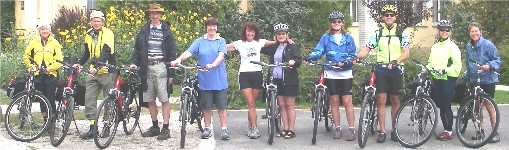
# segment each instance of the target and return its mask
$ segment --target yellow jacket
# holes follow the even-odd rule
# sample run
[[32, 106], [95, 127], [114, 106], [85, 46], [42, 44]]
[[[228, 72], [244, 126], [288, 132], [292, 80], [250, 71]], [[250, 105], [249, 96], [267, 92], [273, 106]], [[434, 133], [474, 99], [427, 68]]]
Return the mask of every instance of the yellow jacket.
[[[84, 53], [79, 61], [81, 65], [85, 64], [88, 59], [92, 59], [98, 61], [114, 65], [116, 65], [116, 62], [114, 54], [114, 33], [109, 29], [105, 27], [102, 27], [101, 31], [98, 32], [96, 36], [97, 36], [97, 41], [94, 41], [94, 39], [92, 35], [95, 35], [94, 31], [91, 29], [88, 30], [86, 35], [85, 38], [85, 49]], [[108, 73], [108, 69], [104, 67], [100, 67], [98, 70], [97, 74], [104, 74]], [[91, 63], [90, 68], [96, 68], [98, 67]]]
[[[44, 46], [42, 45], [40, 37], [32, 40], [27, 47], [23, 56], [23, 60], [27, 68], [38, 69], [36, 65], [35, 67], [28, 58], [31, 57], [35, 62], [38, 66], [41, 65], [44, 60], [46, 67], [50, 69], [50, 74], [56, 77], [57, 75], [57, 70], [63, 65], [55, 60], [59, 60], [62, 61], [63, 59], [62, 50], [61, 52], [62, 47], [59, 43], [53, 36], [48, 36], [48, 40]], [[35, 75], [39, 75], [39, 71], [35, 71]]]

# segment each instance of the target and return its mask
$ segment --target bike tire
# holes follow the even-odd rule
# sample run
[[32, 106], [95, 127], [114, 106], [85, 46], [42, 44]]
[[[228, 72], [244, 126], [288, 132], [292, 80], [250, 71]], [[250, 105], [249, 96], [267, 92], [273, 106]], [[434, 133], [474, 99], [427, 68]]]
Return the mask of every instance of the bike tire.
[[[70, 95], [66, 95], [66, 98], [59, 102], [58, 108], [56, 108], [55, 117], [52, 121], [52, 125], [50, 128], [50, 143], [55, 147], [59, 146], [62, 143], [66, 136], [70, 126], [72, 115], [73, 117], [74, 105], [74, 97]], [[59, 126], [63, 127], [61, 128], [63, 129], [56, 128]], [[60, 130], [62, 132], [56, 132]]]
[[193, 96], [194, 101], [192, 101], [193, 113], [192, 111], [194, 121], [197, 123], [198, 129], [201, 131], [199, 132], [203, 132], [203, 128], [204, 120], [203, 115], [203, 111], [200, 105], [202, 105], [198, 102], [200, 102], [199, 97], [195, 95], [196, 96]]
[[317, 129], [319, 120], [320, 120], [321, 110], [322, 109], [323, 93], [322, 91], [318, 91], [316, 94], [316, 98], [314, 104], [315, 109], [314, 110], [314, 122], [313, 131], [312, 144], [316, 144]]
[[183, 94], [182, 98], [180, 102], [181, 107], [180, 114], [181, 128], [180, 147], [183, 148], [185, 147], [186, 133], [186, 128], [188, 112], [188, 106], [189, 95], [187, 94]]
[[[456, 121], [456, 130], [458, 138], [462, 144], [469, 148], [477, 148], [481, 147], [485, 145], [496, 135], [498, 128], [500, 120], [500, 116], [497, 104], [490, 96], [483, 94], [477, 95], [478, 99], [477, 101], [474, 96], [470, 96], [465, 99], [465, 103], [462, 105], [458, 111], [458, 117]], [[486, 111], [488, 107], [484, 104], [486, 103], [490, 104], [495, 113], [495, 123], [492, 123], [489, 111]], [[478, 124], [473, 122], [483, 122], [480, 124], [487, 124], [482, 126], [482, 132], [481, 140], [477, 140], [476, 136], [477, 131], [481, 132], [478, 128], [481, 128]], [[463, 129], [461, 128], [465, 125], [461, 122], [467, 117], [470, 122], [471, 126], [467, 126]], [[482, 100], [483, 102], [479, 104], [478, 100]], [[486, 120], [490, 121], [489, 123], [485, 123]], [[461, 130], [465, 130], [462, 133]], [[487, 119], [484, 118], [487, 117]]]
[[371, 98], [371, 93], [366, 93], [363, 99], [359, 118], [358, 127], [357, 137], [360, 148], [364, 148], [367, 142], [368, 137], [368, 133], [370, 132], [372, 122], [372, 111], [369, 99]]
[[[427, 142], [434, 134], [436, 127], [436, 123], [438, 120], [438, 113], [436, 105], [430, 97], [425, 95], [414, 95], [408, 97], [398, 109], [396, 113], [395, 120], [395, 132], [398, 142], [403, 146], [409, 148], [415, 148], [420, 146]], [[413, 129], [413, 131], [407, 131], [401, 128], [406, 126], [411, 126]], [[410, 121], [406, 122], [406, 117], [401, 114], [410, 114]], [[407, 137], [405, 133], [411, 133], [411, 136]], [[428, 121], [431, 125], [431, 128], [428, 128]], [[406, 110], [410, 110], [410, 112], [406, 112]]]
[[275, 124], [276, 118], [275, 113], [277, 105], [276, 103], [275, 96], [276, 95], [274, 91], [270, 91], [268, 95], [269, 101], [269, 115], [267, 121], [268, 119], [268, 142], [270, 146], [273, 142], [274, 136], [276, 131], [275, 130]]
[[131, 135], [139, 124], [140, 113], [141, 109], [139, 102], [137, 98], [138, 94], [137, 95], [137, 90], [135, 89], [130, 88], [125, 95], [124, 98], [127, 101], [123, 101], [124, 105], [123, 106], [123, 111], [124, 117], [123, 124], [123, 128], [126, 135]]
[[[119, 122], [119, 112], [116, 101], [117, 101], [116, 96], [108, 95], [101, 103], [98, 108], [94, 119], [95, 123], [93, 127], [94, 138], [94, 142], [97, 147], [101, 149], [105, 149], [106, 148], [110, 145], [114, 138]], [[103, 141], [104, 138], [107, 138], [106, 141]]]
[[[29, 100], [31, 104], [26, 105], [26, 100], [31, 96], [25, 91], [18, 94], [12, 99], [14, 99], [9, 105], [6, 110], [5, 121], [4, 125], [10, 136], [14, 139], [18, 141], [25, 142], [29, 142], [37, 139], [43, 135], [49, 128], [51, 120], [50, 119], [45, 122], [42, 117], [32, 117], [32, 114], [39, 114], [31, 110], [32, 108], [41, 106], [48, 111], [49, 117], [52, 112], [52, 108], [47, 99], [43, 94], [37, 91], [33, 93], [33, 99]], [[18, 127], [21, 130], [25, 130], [25, 128], [29, 128], [28, 130], [35, 128], [34, 131], [36, 132], [31, 131], [27, 132], [29, 135], [23, 135], [26, 131], [17, 131]], [[19, 108], [19, 113], [13, 113], [19, 107], [27, 106], [24, 109]], [[33, 106], [38, 100], [40, 106]], [[32, 119], [25, 119], [27, 118], [34, 118]], [[29, 124], [31, 125], [24, 125]]]
[[[276, 133], [280, 133], [278, 132], [282, 131], [283, 127], [282, 129], [282, 118], [280, 113], [279, 104], [278, 106], [277, 102], [275, 102], [275, 109], [274, 107], [275, 113], [275, 127]], [[276, 96], [276, 101], [278, 101], [277, 97]]]

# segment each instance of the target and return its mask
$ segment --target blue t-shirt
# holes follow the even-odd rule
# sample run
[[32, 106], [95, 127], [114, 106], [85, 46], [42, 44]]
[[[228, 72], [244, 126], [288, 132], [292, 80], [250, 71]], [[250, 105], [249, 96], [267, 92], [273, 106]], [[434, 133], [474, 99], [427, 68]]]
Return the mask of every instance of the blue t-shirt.
[[[194, 55], [198, 54], [198, 65], [203, 66], [208, 64], [212, 64], [218, 56], [220, 52], [224, 53], [226, 56], [226, 43], [225, 39], [218, 36], [214, 39], [210, 40], [205, 37], [201, 37], [195, 40], [192, 44], [188, 49], [189, 52]], [[226, 69], [226, 65], [224, 60], [217, 66], [208, 71], [199, 71], [198, 76], [199, 86], [201, 90], [222, 90], [227, 88], [228, 86]]]
[[[284, 51], [285, 47], [279, 47], [276, 49], [276, 53], [274, 55], [274, 62], [277, 63], [284, 63], [283, 56]], [[273, 68], [273, 77], [277, 79], [282, 79], [283, 77], [283, 70], [281, 66], [277, 66]]]

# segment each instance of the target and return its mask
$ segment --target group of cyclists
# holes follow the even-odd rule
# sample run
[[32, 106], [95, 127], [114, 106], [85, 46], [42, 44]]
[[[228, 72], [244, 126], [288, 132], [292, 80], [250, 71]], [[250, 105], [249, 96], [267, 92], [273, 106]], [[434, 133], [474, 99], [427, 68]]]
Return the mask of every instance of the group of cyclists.
[[[238, 51], [241, 57], [238, 76], [239, 88], [248, 106], [248, 120], [246, 136], [254, 140], [262, 135], [257, 125], [256, 102], [262, 89], [264, 80], [261, 66], [250, 62], [260, 60], [262, 54], [268, 55], [271, 64], [286, 63], [289, 67], [275, 67], [268, 75], [273, 77], [277, 88], [277, 98], [284, 129], [275, 135], [289, 139], [296, 137], [295, 126], [295, 100], [299, 92], [298, 67], [307, 62], [319, 60], [325, 55], [325, 62], [337, 67], [326, 66], [324, 72], [331, 108], [333, 124], [335, 128], [333, 139], [339, 139], [343, 137], [340, 119], [339, 103], [341, 99], [345, 109], [348, 126], [346, 140], [351, 141], [356, 139], [355, 118], [352, 101], [353, 68], [358, 59], [365, 58], [371, 50], [376, 50], [376, 62], [383, 64], [375, 66], [377, 108], [380, 127], [377, 143], [383, 143], [388, 133], [385, 126], [386, 102], [389, 98], [391, 105], [391, 120], [394, 119], [400, 100], [399, 96], [403, 81], [403, 67], [410, 54], [410, 43], [409, 34], [398, 26], [395, 22], [398, 16], [398, 9], [393, 5], [384, 5], [380, 11], [383, 22], [380, 27], [370, 38], [364, 49], [358, 52], [353, 38], [344, 28], [344, 15], [338, 11], [333, 12], [328, 16], [329, 28], [311, 52], [303, 58], [297, 45], [289, 38], [290, 28], [287, 24], [278, 24], [274, 26], [275, 42], [261, 38], [261, 29], [253, 22], [247, 22], [241, 27], [240, 39], [229, 44], [217, 33], [219, 20], [210, 16], [205, 22], [206, 34], [196, 39], [187, 50], [177, 57], [175, 39], [168, 23], [160, 20], [165, 10], [158, 4], [151, 4], [146, 12], [151, 20], [142, 26], [136, 37], [131, 68], [138, 68], [141, 81], [140, 89], [143, 94], [143, 102], [148, 102], [152, 125], [147, 131], [142, 133], [143, 138], [157, 136], [157, 140], [167, 140], [170, 136], [169, 126], [170, 110], [169, 96], [175, 73], [171, 66], [176, 66], [194, 55], [197, 55], [197, 65], [203, 66], [206, 71], [198, 71], [199, 91], [205, 126], [201, 135], [202, 140], [211, 137], [213, 131], [210, 127], [212, 110], [214, 106], [218, 109], [221, 127], [221, 140], [227, 140], [231, 137], [227, 127], [228, 83], [225, 60], [229, 52]], [[79, 137], [87, 140], [93, 137], [94, 116], [97, 111], [97, 99], [102, 89], [105, 96], [113, 86], [115, 75], [108, 68], [95, 63], [100, 62], [115, 65], [114, 33], [104, 26], [105, 20], [104, 13], [94, 10], [90, 15], [91, 28], [85, 35], [85, 47], [81, 60], [72, 67], [80, 67], [91, 60], [86, 80], [85, 113], [90, 125], [90, 130]], [[438, 42], [432, 46], [427, 67], [443, 71], [441, 74], [433, 73], [431, 93], [433, 99], [437, 104], [445, 131], [439, 135], [439, 140], [453, 140], [452, 128], [453, 116], [451, 105], [455, 84], [461, 73], [461, 53], [458, 47], [450, 38], [452, 27], [451, 21], [443, 20], [438, 23]], [[46, 69], [36, 72], [36, 90], [43, 92], [55, 109], [56, 72], [63, 65], [57, 62], [63, 59], [61, 45], [50, 35], [51, 25], [42, 23], [37, 26], [40, 37], [31, 41], [25, 52], [23, 59], [30, 71], [36, 69], [28, 59], [32, 58], [36, 64]], [[476, 83], [478, 66], [467, 59], [475, 59], [481, 64], [480, 68], [485, 72], [481, 74], [481, 87], [493, 98], [495, 85], [498, 81], [498, 76], [487, 71], [499, 69], [501, 61], [496, 48], [493, 43], [482, 37], [482, 26], [474, 21], [468, 27], [471, 40], [466, 46], [466, 56], [467, 72], [464, 78], [470, 83]], [[162, 103], [163, 126], [159, 127], [158, 113], [156, 98]], [[391, 140], [396, 141], [393, 124], [392, 123]], [[499, 142], [498, 133], [490, 142]], [[51, 115], [43, 112], [43, 117], [47, 120]]]

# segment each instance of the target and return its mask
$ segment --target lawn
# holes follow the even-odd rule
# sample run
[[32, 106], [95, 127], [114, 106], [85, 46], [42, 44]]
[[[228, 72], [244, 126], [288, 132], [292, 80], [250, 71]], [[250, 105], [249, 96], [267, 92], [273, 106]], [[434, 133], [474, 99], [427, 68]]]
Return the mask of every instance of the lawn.
[[495, 94], [495, 99], [498, 105], [499, 104], [509, 104], [509, 91], [496, 91]]

